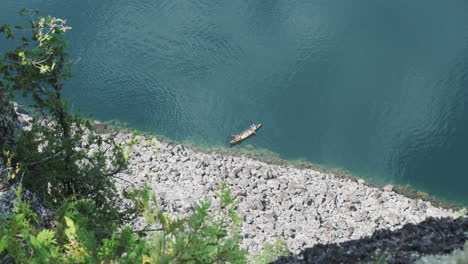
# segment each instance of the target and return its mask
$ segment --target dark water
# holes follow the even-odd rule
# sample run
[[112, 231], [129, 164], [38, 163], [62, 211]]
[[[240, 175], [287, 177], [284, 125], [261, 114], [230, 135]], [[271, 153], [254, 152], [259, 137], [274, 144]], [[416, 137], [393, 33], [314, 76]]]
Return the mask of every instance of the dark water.
[[468, 205], [468, 2], [464, 0], [439, 1], [435, 0], [361, 0], [247, 1], [169, 0], [165, 1], [145, 0], [60, 1], [56, 0], [2, 0], [0, 11], [0, 24], [16, 19], [14, 13], [22, 7], [39, 8], [43, 13], [65, 18], [73, 28], [68, 35], [76, 65], [67, 92], [74, 97], [74, 106], [102, 120], [117, 119], [128, 122], [136, 128], [159, 133], [178, 140], [191, 140], [198, 144], [227, 145], [229, 134], [242, 131], [254, 122], [264, 122], [264, 129], [248, 143], [258, 147], [267, 148], [289, 159], [302, 158], [314, 162], [347, 169], [356, 174], [381, 182], [408, 183], [430, 193]]

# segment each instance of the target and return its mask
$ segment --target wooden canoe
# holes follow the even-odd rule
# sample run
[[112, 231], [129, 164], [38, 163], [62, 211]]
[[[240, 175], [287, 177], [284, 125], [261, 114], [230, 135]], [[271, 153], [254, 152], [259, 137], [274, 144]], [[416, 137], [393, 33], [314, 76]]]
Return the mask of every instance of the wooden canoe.
[[261, 126], [262, 128], [262, 124], [256, 124], [258, 125], [253, 124], [250, 128], [241, 133], [237, 135], [230, 135], [234, 137], [234, 139], [229, 143], [232, 145], [236, 144], [242, 141], [255, 134], [256, 134], [256, 132]]

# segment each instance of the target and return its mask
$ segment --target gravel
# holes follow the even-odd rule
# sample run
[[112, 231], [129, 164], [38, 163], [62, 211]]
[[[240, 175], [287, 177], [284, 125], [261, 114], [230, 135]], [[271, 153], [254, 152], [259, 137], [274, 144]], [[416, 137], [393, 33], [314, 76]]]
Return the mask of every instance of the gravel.
[[[322, 246], [361, 240], [374, 235], [396, 232], [409, 225], [417, 225], [429, 219], [455, 219], [459, 213], [451, 210], [434, 207], [428, 202], [417, 199], [412, 199], [395, 193], [393, 185], [387, 185], [381, 189], [367, 186], [364, 180], [355, 181], [308, 169], [302, 169], [281, 165], [272, 165], [245, 157], [240, 157], [194, 151], [181, 145], [163, 142], [153, 142], [143, 137], [133, 149], [128, 170], [117, 176], [126, 180], [119, 183], [119, 189], [124, 188], [130, 182], [138, 187], [148, 184], [157, 194], [163, 209], [178, 216], [187, 216], [200, 199], [213, 197], [221, 182], [226, 182], [240, 203], [237, 211], [244, 220], [240, 230], [244, 238], [242, 246], [250, 251], [260, 251], [264, 243], [274, 241], [278, 237], [284, 239], [292, 253], [296, 254], [296, 261], [309, 258], [312, 262], [315, 251], [306, 250]], [[114, 137], [119, 143], [123, 144], [131, 139], [131, 134], [118, 133]], [[365, 250], [372, 250], [380, 248], [373, 246]]]

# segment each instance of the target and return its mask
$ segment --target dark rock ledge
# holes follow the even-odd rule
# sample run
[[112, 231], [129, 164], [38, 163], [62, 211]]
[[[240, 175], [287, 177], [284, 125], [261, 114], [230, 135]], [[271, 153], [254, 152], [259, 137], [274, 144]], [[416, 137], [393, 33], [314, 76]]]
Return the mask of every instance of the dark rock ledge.
[[371, 235], [360, 239], [347, 241], [342, 243], [320, 244], [311, 247], [305, 248], [297, 255], [290, 257], [284, 257], [274, 262], [274, 264], [293, 263], [353, 263], [365, 261], [371, 261], [379, 258], [384, 260], [388, 263], [412, 263], [424, 255], [434, 255], [447, 254], [456, 249], [462, 248], [465, 243], [468, 239], [468, 217], [461, 217], [456, 219], [448, 218], [430, 218], [417, 224], [406, 224], [400, 229], [394, 231], [386, 230], [378, 230]]

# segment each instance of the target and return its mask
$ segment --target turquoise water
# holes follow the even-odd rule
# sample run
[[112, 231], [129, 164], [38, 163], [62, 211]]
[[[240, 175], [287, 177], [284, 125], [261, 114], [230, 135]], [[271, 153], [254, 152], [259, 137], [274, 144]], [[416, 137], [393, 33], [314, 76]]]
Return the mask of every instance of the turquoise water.
[[468, 2], [463, 0], [442, 1], [430, 0], [357, 0], [353, 1], [337, 0], [272, 1], [141, 0], [61, 1], [55, 0], [3, 0], [0, 12], [0, 24], [16, 20], [15, 12], [22, 7], [38, 8], [45, 14], [66, 18], [73, 29], [68, 33], [74, 60], [74, 78], [68, 82], [67, 94], [75, 99], [73, 107], [102, 120], [119, 119], [136, 128], [163, 134], [177, 140], [190, 140], [203, 145], [228, 145], [230, 134], [243, 131], [252, 123], [264, 122], [262, 130], [248, 144], [269, 149], [288, 159], [302, 158], [313, 162], [347, 169], [356, 174], [378, 181], [413, 185], [432, 194], [468, 205], [468, 41]]

